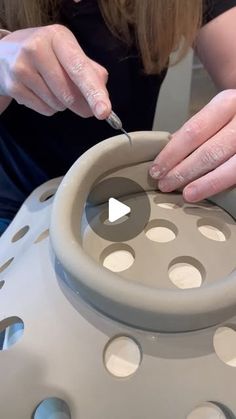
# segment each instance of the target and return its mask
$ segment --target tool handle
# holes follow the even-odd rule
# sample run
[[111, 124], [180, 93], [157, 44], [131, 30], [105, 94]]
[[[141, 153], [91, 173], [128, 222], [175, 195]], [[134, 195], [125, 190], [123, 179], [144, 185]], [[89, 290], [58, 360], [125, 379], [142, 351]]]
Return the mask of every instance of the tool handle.
[[116, 129], [117, 130], [122, 130], [122, 123], [119, 117], [112, 111], [109, 116], [106, 120], [112, 128]]

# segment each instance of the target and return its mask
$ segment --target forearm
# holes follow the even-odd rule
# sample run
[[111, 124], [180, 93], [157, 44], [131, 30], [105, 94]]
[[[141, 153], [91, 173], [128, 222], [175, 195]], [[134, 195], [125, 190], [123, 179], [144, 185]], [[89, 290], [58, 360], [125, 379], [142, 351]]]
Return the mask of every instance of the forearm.
[[199, 57], [208, 71], [216, 85], [222, 90], [229, 89], [236, 89], [236, 50], [234, 46], [234, 41], [236, 38], [236, 8], [233, 8], [212, 21], [201, 29], [197, 38], [196, 46], [196, 50]]
[[[12, 100], [12, 98], [4, 96], [0, 96], [0, 115], [4, 112], [11, 102]], [[2, 29], [0, 29], [0, 40], [11, 33], [10, 31]]]

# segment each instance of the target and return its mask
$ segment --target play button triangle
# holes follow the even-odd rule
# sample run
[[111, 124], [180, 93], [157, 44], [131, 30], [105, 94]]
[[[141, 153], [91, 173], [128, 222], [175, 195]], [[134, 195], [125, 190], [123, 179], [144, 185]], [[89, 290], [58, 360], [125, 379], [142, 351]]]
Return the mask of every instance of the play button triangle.
[[116, 221], [123, 217], [131, 212], [131, 208], [118, 200], [114, 198], [110, 198], [108, 202], [108, 219], [111, 223]]

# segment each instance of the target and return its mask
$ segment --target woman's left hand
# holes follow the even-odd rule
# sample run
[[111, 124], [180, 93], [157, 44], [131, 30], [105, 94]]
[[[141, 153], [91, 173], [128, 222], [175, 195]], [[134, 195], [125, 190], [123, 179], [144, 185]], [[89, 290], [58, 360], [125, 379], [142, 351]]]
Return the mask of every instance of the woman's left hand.
[[163, 192], [170, 192], [184, 187], [183, 194], [186, 201], [192, 202], [196, 202], [216, 194], [229, 188], [236, 185], [236, 89], [222, 91], [207, 105], [198, 113], [183, 125], [177, 132], [173, 134], [171, 140], [156, 158], [150, 170], [150, 174], [154, 179], [158, 179], [158, 187]]

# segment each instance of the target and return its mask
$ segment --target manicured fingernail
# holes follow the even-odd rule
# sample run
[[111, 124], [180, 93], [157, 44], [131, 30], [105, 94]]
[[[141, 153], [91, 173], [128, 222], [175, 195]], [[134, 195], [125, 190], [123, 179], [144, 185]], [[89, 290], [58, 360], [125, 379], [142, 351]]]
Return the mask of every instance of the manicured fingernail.
[[198, 200], [198, 190], [196, 186], [193, 185], [188, 187], [184, 190], [184, 198], [188, 201], [189, 201], [193, 202]]
[[95, 107], [95, 116], [100, 119], [106, 117], [107, 115], [108, 108], [106, 104], [103, 102], [101, 101], [97, 103]]
[[150, 170], [149, 172], [151, 177], [154, 179], [158, 179], [160, 177], [161, 173], [161, 172], [158, 165], [153, 165]]

